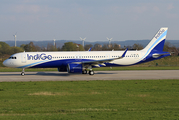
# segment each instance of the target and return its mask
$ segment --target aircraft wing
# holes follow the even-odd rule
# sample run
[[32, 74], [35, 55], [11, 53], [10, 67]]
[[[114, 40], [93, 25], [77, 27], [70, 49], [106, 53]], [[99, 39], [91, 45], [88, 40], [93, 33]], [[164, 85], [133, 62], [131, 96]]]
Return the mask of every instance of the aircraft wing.
[[[110, 62], [117, 59], [121, 59], [126, 56], [125, 55], [128, 49], [125, 50], [124, 53], [122, 54], [123, 55], [117, 58], [112, 58], [112, 59], [93, 60], [93, 61], [82, 61], [82, 62], [80, 62], [81, 64], [83, 64], [84, 66], [89, 66], [89, 65], [92, 65], [92, 66], [100, 66], [98, 64], [102, 64], [106, 62]], [[79, 63], [79, 62], [78, 62]]]

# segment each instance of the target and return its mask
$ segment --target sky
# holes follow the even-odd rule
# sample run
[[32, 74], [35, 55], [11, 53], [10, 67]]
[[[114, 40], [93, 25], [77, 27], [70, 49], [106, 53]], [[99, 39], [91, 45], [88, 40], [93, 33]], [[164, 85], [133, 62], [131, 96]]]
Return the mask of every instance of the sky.
[[12, 40], [14, 39], [13, 35], [17, 33], [17, 40], [21, 41], [30, 40], [54, 40], [52, 39], [61, 40], [80, 40], [80, 37], [85, 38], [86, 36], [86, 41], [107, 41], [106, 37], [111, 38], [115, 41], [134, 40], [152, 39], [152, 38], [161, 27], [169, 27], [167, 37], [168, 40], [179, 40], [179, 0], [0, 0], [0, 41]]

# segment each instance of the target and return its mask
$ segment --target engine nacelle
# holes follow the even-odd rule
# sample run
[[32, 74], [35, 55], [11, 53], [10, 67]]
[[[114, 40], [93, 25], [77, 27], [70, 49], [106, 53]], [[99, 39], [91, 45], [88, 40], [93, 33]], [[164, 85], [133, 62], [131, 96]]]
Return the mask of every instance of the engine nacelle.
[[68, 64], [67, 69], [68, 73], [82, 73], [82, 67], [83, 69], [82, 64], [78, 64], [72, 63], [73, 64]]

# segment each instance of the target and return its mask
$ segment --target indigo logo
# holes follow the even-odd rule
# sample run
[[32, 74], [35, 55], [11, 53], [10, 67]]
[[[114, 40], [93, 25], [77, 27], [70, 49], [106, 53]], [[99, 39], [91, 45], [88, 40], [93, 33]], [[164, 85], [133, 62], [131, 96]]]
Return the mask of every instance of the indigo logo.
[[32, 55], [27, 54], [27, 60], [47, 60], [45, 59], [50, 60], [52, 59], [52, 56], [51, 55], [47, 55], [44, 53], [40, 54]]

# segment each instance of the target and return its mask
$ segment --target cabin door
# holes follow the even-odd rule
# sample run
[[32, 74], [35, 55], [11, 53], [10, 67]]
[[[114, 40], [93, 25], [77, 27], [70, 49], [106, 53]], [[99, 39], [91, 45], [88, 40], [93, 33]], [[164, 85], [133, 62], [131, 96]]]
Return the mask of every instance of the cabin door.
[[22, 53], [24, 54], [21, 54], [21, 61], [22, 63], [26, 63], [26, 53]]
[[107, 58], [105, 59], [110, 59], [110, 55], [108, 54], [107, 53], [105, 57]]
[[75, 55], [75, 60], [77, 61], [81, 61], [82, 57], [81, 55]]

